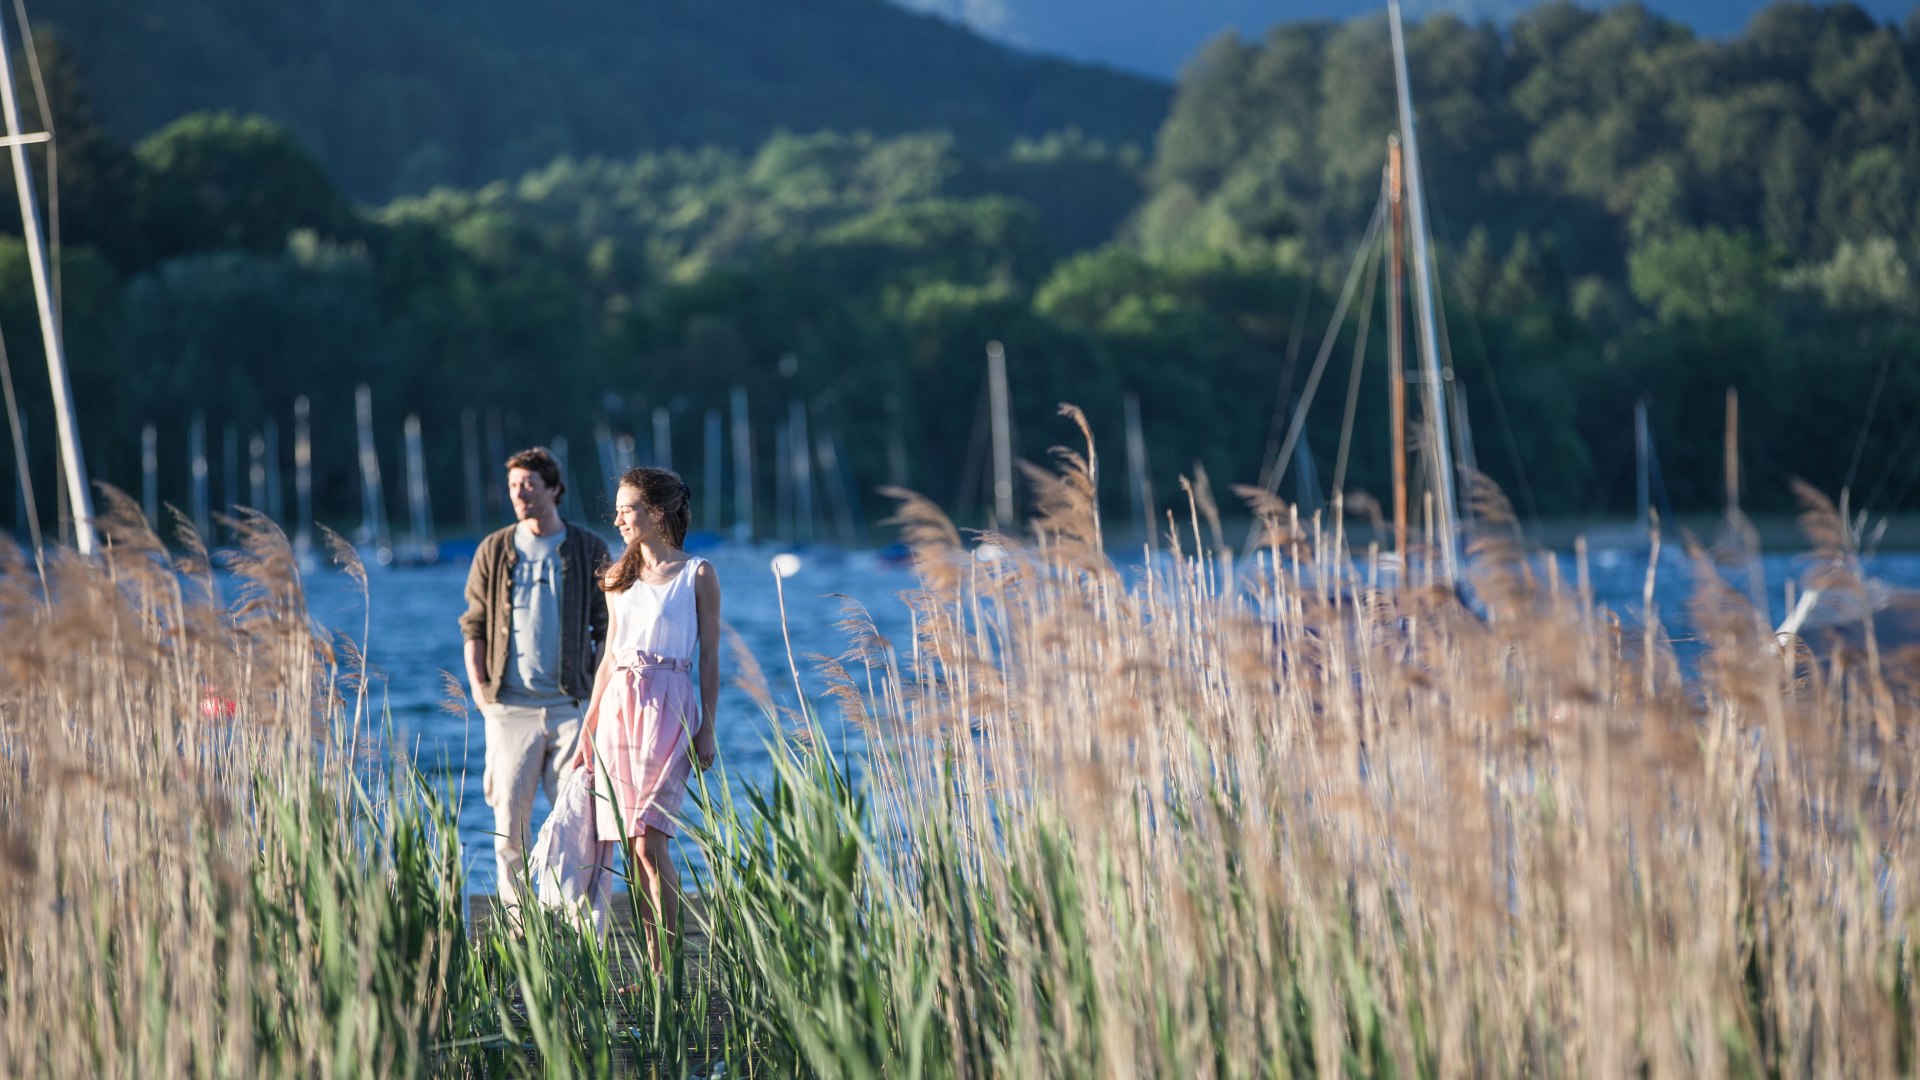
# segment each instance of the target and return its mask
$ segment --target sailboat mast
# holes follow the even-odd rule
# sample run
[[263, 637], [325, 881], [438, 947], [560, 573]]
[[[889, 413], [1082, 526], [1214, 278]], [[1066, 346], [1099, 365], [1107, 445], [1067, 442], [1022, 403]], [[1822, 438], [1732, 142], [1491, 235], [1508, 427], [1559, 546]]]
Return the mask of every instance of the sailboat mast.
[[1404, 176], [1401, 146], [1397, 136], [1389, 136], [1388, 183], [1391, 229], [1389, 237], [1390, 264], [1388, 298], [1389, 379], [1392, 441], [1393, 527], [1394, 553], [1404, 558], [1407, 539], [1408, 496], [1404, 343]]
[[1411, 97], [1399, 0], [1388, 0], [1405, 170], [1419, 339], [1424, 380], [1427, 385], [1426, 405], [1436, 484], [1437, 522], [1445, 570], [1449, 580], [1458, 578], [1455, 523], [1457, 502], [1450, 452], [1451, 442], [1439, 359], [1440, 352], [1421, 167]]
[[61, 461], [64, 467], [65, 493], [71, 506], [76, 550], [85, 557], [95, 552], [93, 505], [74, 415], [73, 394], [65, 359], [62, 331], [52, 300], [48, 262], [27, 151], [28, 143], [51, 141], [51, 133], [22, 134], [4, 18], [0, 18], [0, 113], [4, 114], [7, 144], [11, 153], [24, 237], [50, 378]]

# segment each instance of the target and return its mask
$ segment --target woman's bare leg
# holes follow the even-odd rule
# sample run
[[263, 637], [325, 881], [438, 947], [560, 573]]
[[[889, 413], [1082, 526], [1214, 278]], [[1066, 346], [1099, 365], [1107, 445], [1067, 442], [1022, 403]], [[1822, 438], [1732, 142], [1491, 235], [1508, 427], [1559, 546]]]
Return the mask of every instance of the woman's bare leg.
[[665, 972], [667, 959], [660, 949], [663, 943], [670, 949], [677, 945], [679, 925], [679, 880], [669, 849], [670, 837], [656, 829], [648, 829], [639, 837], [628, 839], [627, 852], [632, 875], [631, 887], [636, 894], [641, 930], [656, 971]]
[[[677, 948], [679, 929], [679, 878], [669, 850], [670, 837], [658, 829], [649, 829], [643, 835], [640, 843], [643, 862], [647, 865], [653, 890], [651, 897], [657, 919], [656, 942], [670, 950]], [[666, 956], [655, 953], [656, 966], [662, 971], [666, 970]]]
[[636, 914], [637, 928], [649, 959], [657, 969], [655, 920], [657, 885], [653, 879], [652, 869], [644, 859], [642, 838], [629, 836], [625, 839], [624, 845], [628, 868], [631, 898]]

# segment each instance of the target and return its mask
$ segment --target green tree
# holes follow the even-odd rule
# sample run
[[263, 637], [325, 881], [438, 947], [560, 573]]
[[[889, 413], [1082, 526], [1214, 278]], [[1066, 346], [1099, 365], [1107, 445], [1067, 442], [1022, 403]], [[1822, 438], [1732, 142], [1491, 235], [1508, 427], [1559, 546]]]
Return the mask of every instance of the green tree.
[[345, 235], [355, 228], [355, 217], [318, 162], [291, 135], [263, 118], [201, 113], [183, 117], [140, 143], [135, 152], [151, 176], [148, 214], [158, 254], [227, 249], [269, 254], [283, 248], [293, 230], [307, 228], [328, 236]]
[[1713, 226], [1703, 230], [1685, 229], [1638, 244], [1630, 256], [1628, 279], [1634, 296], [1654, 310], [1663, 321], [1760, 318], [1769, 310], [1774, 277], [1769, 258], [1751, 233], [1731, 233]]

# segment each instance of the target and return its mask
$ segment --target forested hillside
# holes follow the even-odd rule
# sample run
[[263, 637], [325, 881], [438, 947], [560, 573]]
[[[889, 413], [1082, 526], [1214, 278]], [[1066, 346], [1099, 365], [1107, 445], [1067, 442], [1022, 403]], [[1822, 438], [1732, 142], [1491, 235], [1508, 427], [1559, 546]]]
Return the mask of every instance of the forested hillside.
[[[1880, 481], [1877, 497], [1912, 491], [1913, 417], [1920, 414], [1920, 301], [1911, 270], [1920, 254], [1920, 22], [1882, 27], [1852, 5], [1775, 4], [1730, 43], [1705, 40], [1632, 4], [1601, 14], [1554, 2], [1518, 18], [1507, 32], [1440, 16], [1410, 28], [1411, 71], [1457, 365], [1475, 390], [1484, 439], [1501, 432], [1502, 403], [1489, 391], [1535, 392], [1546, 411], [1514, 423], [1516, 447], [1485, 446], [1481, 464], [1517, 485], [1523, 463], [1583, 492], [1574, 505], [1621, 505], [1629, 489], [1626, 416], [1633, 398], [1650, 393], [1686, 504], [1711, 501], [1715, 387], [1738, 383], [1747, 394], [1754, 471], [1772, 484], [1794, 471], [1829, 486]], [[1189, 67], [1157, 147], [1150, 197], [1130, 236], [1150, 256], [1290, 251], [1315, 267], [1346, 252], [1377, 196], [1386, 134], [1396, 127], [1386, 23], [1281, 25], [1257, 43], [1221, 38]], [[1899, 464], [1908, 479], [1889, 488], [1880, 469]]]
[[[187, 416], [248, 432], [313, 396], [322, 508], [352, 514], [351, 389], [372, 384], [384, 440], [407, 410], [422, 413], [442, 515], [458, 517], [460, 412], [494, 413], [509, 442], [564, 436], [584, 448], [598, 422], [646, 438], [656, 406], [676, 417], [676, 464], [694, 463], [701, 414], [747, 389], [764, 456], [795, 401], [816, 431], [840, 436], [860, 489], [902, 478], [965, 513], [978, 508], [983, 344], [1007, 343], [1022, 453], [1036, 459], [1061, 438], [1055, 403], [1085, 405], [1109, 454], [1118, 457], [1122, 395], [1139, 393], [1159, 493], [1200, 462], [1217, 481], [1252, 480], [1265, 464], [1279, 412], [1298, 396], [1378, 189], [1393, 86], [1382, 23], [1284, 26], [1259, 42], [1220, 40], [1191, 66], [1152, 150], [1067, 132], [983, 147], [949, 133], [774, 135], [744, 150], [724, 145], [593, 159], [566, 156], [514, 178], [372, 205], [350, 201], [302, 141], [267, 120], [189, 115], [130, 146], [89, 117], [83, 78], [56, 65], [70, 346], [98, 473], [128, 486], [138, 481], [138, 425], [161, 424], [162, 493], [184, 501]], [[1737, 41], [1713, 44], [1631, 6], [1601, 15], [1555, 3], [1501, 31], [1437, 17], [1410, 32], [1448, 336], [1485, 468], [1528, 514], [1619, 512], [1632, 506], [1631, 405], [1648, 399], [1672, 506], [1709, 509], [1719, 500], [1719, 405], [1728, 386], [1741, 390], [1749, 504], [1786, 507], [1786, 478], [1797, 474], [1873, 513], [1920, 505], [1920, 50], [1913, 31], [1878, 26], [1854, 9], [1779, 5]], [[1387, 489], [1382, 324], [1375, 304], [1346, 481], [1348, 488]], [[1355, 313], [1306, 430], [1321, 489], [1333, 483]], [[18, 243], [0, 249], [0, 321], [15, 356], [36, 356]], [[28, 402], [45, 400], [31, 365], [14, 364]]]
[[539, 5], [509, 0], [314, 0], [295, 4], [242, 0], [62, 0], [33, 6], [36, 26], [64, 43], [78, 59], [103, 122], [124, 138], [141, 138], [189, 111], [227, 110], [264, 115], [292, 132], [356, 199], [382, 199], [443, 184], [474, 185], [535, 169], [559, 156], [630, 155], [654, 147], [752, 149], [777, 131], [863, 130], [884, 134], [939, 128], [976, 149], [994, 150], [1017, 138], [1073, 127], [1103, 138], [1145, 142], [1164, 114], [1168, 88], [1145, 78], [1016, 52], [950, 24], [879, 0], [646, 0], [557, 0]]
[[[1842, 243], [1885, 238], [1910, 251], [1920, 226], [1920, 38], [1877, 26], [1855, 7], [1779, 4], [1758, 15], [1745, 35], [1729, 43], [1707, 41], [1629, 4], [1601, 16], [1568, 4], [1549, 4], [1516, 21], [1509, 34], [1443, 17], [1420, 23], [1410, 34], [1413, 85], [1432, 200], [1462, 235], [1479, 225], [1502, 250], [1520, 233], [1549, 234], [1568, 273], [1620, 276], [1635, 241], [1688, 228], [1736, 229], [1784, 258], [1826, 258]], [[1386, 23], [1370, 18], [1350, 23], [1282, 25], [1260, 42], [1218, 39], [1192, 64], [1159, 140], [1154, 198], [1142, 218], [1141, 240], [1151, 249], [1263, 243], [1328, 227], [1354, 234], [1376, 196], [1385, 135], [1397, 127]]]

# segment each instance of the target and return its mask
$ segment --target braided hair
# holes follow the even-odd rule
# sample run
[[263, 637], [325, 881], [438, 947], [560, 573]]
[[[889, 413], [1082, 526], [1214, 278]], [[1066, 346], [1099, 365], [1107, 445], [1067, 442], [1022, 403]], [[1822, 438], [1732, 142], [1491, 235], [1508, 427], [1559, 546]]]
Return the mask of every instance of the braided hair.
[[[661, 526], [668, 541], [676, 548], [683, 547], [691, 523], [690, 490], [677, 473], [665, 468], [640, 467], [629, 470], [620, 477], [619, 487], [633, 489], [639, 494], [642, 510], [659, 510], [662, 514]], [[624, 591], [639, 579], [644, 559], [640, 544], [629, 545], [623, 556], [602, 576], [601, 587], [608, 592]]]

